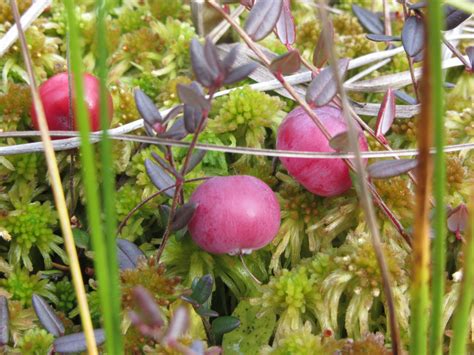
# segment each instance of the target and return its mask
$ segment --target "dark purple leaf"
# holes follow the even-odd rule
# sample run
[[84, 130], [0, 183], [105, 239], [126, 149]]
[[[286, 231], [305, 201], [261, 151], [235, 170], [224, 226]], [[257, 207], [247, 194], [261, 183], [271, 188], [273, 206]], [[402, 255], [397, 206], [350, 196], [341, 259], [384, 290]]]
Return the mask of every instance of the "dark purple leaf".
[[447, 5], [444, 7], [445, 21], [445, 29], [446, 31], [451, 30], [455, 28], [470, 17], [470, 14], [464, 12], [454, 7], [454, 6]]
[[56, 337], [62, 336], [65, 332], [65, 328], [63, 323], [55, 313], [49, 304], [40, 296], [36, 294], [33, 294], [32, 299], [32, 304], [35, 312], [40, 322], [46, 330], [52, 334]]
[[[337, 85], [332, 67], [326, 67], [315, 77], [309, 86], [306, 93], [306, 100], [309, 104], [313, 104], [317, 106], [323, 106], [330, 102], [337, 94]], [[350, 59], [344, 58], [339, 60], [337, 68], [341, 81], [347, 71], [349, 60]]]
[[232, 331], [240, 326], [240, 320], [237, 318], [233, 316], [223, 316], [215, 319], [212, 323], [212, 329], [213, 333], [217, 335], [221, 335]]
[[376, 42], [386, 42], [397, 41], [401, 41], [401, 37], [399, 36], [390, 36], [382, 34], [368, 34], [366, 37], [370, 40]]
[[240, 44], [238, 44], [234, 46], [230, 51], [224, 58], [222, 62], [223, 65], [226, 72], [228, 72], [231, 70], [232, 66], [234, 63], [240, 50]]
[[370, 165], [367, 169], [370, 177], [377, 179], [383, 179], [401, 175], [410, 171], [418, 166], [418, 161], [415, 159], [401, 159], [399, 160], [386, 160], [377, 162]]
[[185, 175], [193, 170], [202, 160], [207, 152], [204, 150], [195, 150], [192, 155], [189, 162], [187, 167], [184, 173]]
[[240, 81], [246, 78], [256, 69], [258, 65], [254, 62], [250, 62], [250, 63], [245, 64], [238, 67], [232, 70], [226, 77], [223, 82], [223, 83], [227, 85], [235, 83]]
[[411, 105], [415, 105], [418, 103], [416, 99], [405, 92], [401, 90], [395, 90], [395, 95], [398, 99], [402, 100], [408, 104]]
[[277, 57], [271, 62], [270, 69], [273, 73], [277, 73], [285, 75], [289, 75], [294, 73], [300, 69], [301, 63], [301, 58], [298, 50], [291, 50], [286, 53]]
[[466, 55], [467, 55], [471, 66], [470, 70], [472, 71], [474, 67], [474, 46], [470, 46], [466, 48]]
[[153, 127], [157, 123], [162, 122], [162, 117], [159, 111], [150, 97], [147, 96], [143, 91], [139, 89], [135, 89], [134, 96], [137, 109], [142, 117], [149, 125]]
[[[163, 123], [166, 123], [172, 119], [176, 117], [183, 112], [184, 108], [184, 105], [180, 104], [173, 107], [166, 115], [163, 120]], [[161, 131], [160, 133], [162, 133]]]
[[468, 224], [469, 216], [468, 210], [465, 204], [461, 204], [448, 213], [448, 218], [447, 222], [448, 224], [448, 228], [451, 232], [456, 233], [456, 237], [461, 240], [461, 232], [465, 231]]
[[414, 63], [418, 63], [423, 61], [425, 52], [424, 49], [423, 49], [412, 58]]
[[163, 133], [158, 135], [158, 137], [163, 138], [171, 139], [180, 140], [187, 136], [188, 134], [184, 124], [184, 120], [181, 116], [181, 118], [177, 119], [171, 127], [170, 129]]
[[[57, 338], [54, 342], [53, 348], [55, 352], [60, 353], [75, 353], [85, 351], [87, 350], [87, 345], [84, 333], [80, 332], [64, 336]], [[103, 344], [105, 340], [105, 334], [103, 329], [94, 330], [94, 334], [97, 345]]]
[[290, 0], [283, 0], [282, 10], [279, 18], [277, 22], [276, 27], [277, 34], [281, 42], [287, 47], [291, 45], [295, 42], [295, 27], [294, 18], [291, 12]]
[[195, 75], [198, 81], [204, 86], [209, 88], [213, 86], [215, 77], [213, 77], [213, 71], [210, 67], [206, 60], [203, 47], [195, 37], [191, 42], [190, 47], [191, 62], [193, 69]]
[[212, 290], [214, 282], [212, 275], [207, 274], [198, 279], [198, 281], [192, 286], [192, 293], [189, 297], [193, 300], [200, 305], [204, 304], [209, 298], [212, 293]]
[[188, 105], [184, 105], [184, 115], [183, 113], [184, 124], [186, 131], [190, 133], [195, 133], [198, 127], [199, 123], [203, 116], [202, 115], [202, 110], [194, 106]]
[[409, 16], [405, 21], [401, 36], [403, 46], [406, 52], [410, 57], [414, 57], [418, 54], [423, 50], [424, 42], [424, 24], [422, 19], [416, 16]]
[[5, 296], [1, 295], [0, 298], [0, 346], [6, 345], [9, 341], [9, 325], [10, 321], [9, 317], [8, 300]]
[[255, 41], [259, 41], [266, 37], [274, 28], [280, 16], [282, 9], [283, 0], [257, 0], [253, 6], [248, 16], [244, 29], [247, 34]]
[[376, 136], [382, 140], [386, 141], [384, 136], [392, 126], [394, 119], [396, 115], [396, 109], [395, 96], [393, 90], [389, 88], [384, 97], [379, 111], [376, 123], [375, 132]]
[[223, 72], [224, 70], [222, 65], [219, 60], [216, 47], [212, 41], [209, 37], [206, 37], [204, 48], [204, 52], [206, 59], [207, 62], [212, 74], [214, 81], [220, 76], [222, 77], [223, 76]]
[[[321, 32], [319, 36], [318, 41], [313, 53], [313, 64], [318, 68], [322, 68], [328, 60], [329, 56], [329, 50], [333, 44], [334, 40], [334, 28], [332, 22], [329, 22], [329, 26], [324, 28]], [[328, 34], [330, 39], [330, 43], [326, 45]]]
[[[175, 185], [175, 181], [164, 171], [162, 167], [159, 166], [149, 159], [145, 159], [145, 165], [146, 171], [151, 180], [156, 187], [160, 190], [167, 188], [171, 186]], [[175, 186], [163, 192], [170, 197], [173, 197], [175, 192]]]
[[352, 10], [354, 14], [357, 18], [359, 22], [369, 33], [380, 34], [384, 34], [384, 27], [380, 17], [376, 14], [366, 9], [356, 5], [352, 5]]
[[349, 151], [349, 138], [348, 133], [349, 132], [345, 131], [334, 135], [329, 142], [330, 147], [339, 152]]
[[192, 85], [186, 85], [178, 84], [177, 87], [178, 95], [181, 101], [186, 105], [190, 105], [199, 108], [203, 111], [207, 111], [210, 109], [210, 105], [208, 101], [205, 97], [202, 92], [197, 89], [196, 85], [190, 84]]
[[176, 177], [180, 177], [179, 173], [164, 159], [156, 153], [155, 152], [151, 152], [152, 156], [155, 160], [162, 168]]
[[162, 314], [154, 298], [147, 289], [142, 286], [138, 286], [132, 289], [132, 294], [133, 300], [137, 308], [137, 312], [133, 312], [134, 316], [133, 315], [132, 320], [133, 324], [137, 326], [144, 325], [151, 328], [159, 328], [163, 326], [164, 322]]
[[117, 253], [119, 265], [120, 270], [135, 269], [137, 265], [138, 258], [144, 256], [144, 253], [133, 243], [124, 239], [118, 238], [116, 239], [117, 249]]
[[184, 204], [176, 210], [176, 211], [175, 215], [171, 224], [171, 230], [173, 231], [177, 231], [182, 229], [187, 226], [187, 225], [192, 218], [197, 207], [196, 203], [189, 202], [189, 203]]

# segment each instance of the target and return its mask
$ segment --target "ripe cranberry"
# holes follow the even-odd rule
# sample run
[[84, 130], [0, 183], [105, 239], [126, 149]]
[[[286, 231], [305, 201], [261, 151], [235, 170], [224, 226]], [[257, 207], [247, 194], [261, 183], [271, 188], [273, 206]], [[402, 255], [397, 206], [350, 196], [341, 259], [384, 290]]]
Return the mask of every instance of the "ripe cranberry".
[[[342, 159], [317, 159], [295, 158], [281, 158], [282, 163], [291, 175], [309, 191], [320, 196], [334, 196], [346, 192], [352, 185], [349, 169]], [[279, 128], [277, 136], [277, 148], [282, 150], [323, 152], [334, 152], [328, 141], [303, 108], [299, 107], [289, 113]], [[332, 106], [325, 106], [313, 109], [332, 137], [347, 130], [347, 126], [345, 122], [340, 109]], [[359, 145], [362, 151], [366, 151], [368, 147], [365, 137], [360, 133], [359, 140]]]
[[[64, 72], [56, 75], [47, 80], [40, 86], [39, 91], [40, 97], [43, 104], [47, 122], [50, 130], [61, 130], [65, 131], [78, 130], [75, 114], [71, 117], [74, 119], [70, 123], [70, 110], [71, 104], [69, 98], [69, 86], [68, 73]], [[96, 131], [100, 130], [100, 84], [99, 79], [90, 74], [84, 74], [84, 82], [85, 102], [88, 110], [91, 130]], [[33, 106], [31, 112], [32, 122], [35, 129], [39, 131], [39, 123]], [[111, 121], [113, 114], [113, 109], [112, 98], [108, 92], [108, 105], [109, 121]]]
[[263, 181], [251, 176], [229, 176], [225, 177], [214, 177], [206, 181], [195, 190], [191, 197], [190, 201], [199, 204], [188, 226], [189, 231], [193, 239], [202, 249], [215, 254], [230, 254], [247, 253], [265, 246], [273, 240], [279, 230], [280, 222], [280, 207], [275, 194]]

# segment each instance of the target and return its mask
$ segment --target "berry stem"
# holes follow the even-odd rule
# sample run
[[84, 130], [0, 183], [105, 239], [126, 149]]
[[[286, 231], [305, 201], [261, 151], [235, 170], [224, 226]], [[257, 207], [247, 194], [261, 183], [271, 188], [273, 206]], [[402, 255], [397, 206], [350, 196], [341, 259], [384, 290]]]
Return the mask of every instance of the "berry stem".
[[[161, 244], [156, 254], [157, 262], [159, 262], [162, 254], [169, 238], [171, 233], [171, 225], [173, 221], [179, 202], [181, 194], [182, 189], [184, 185], [184, 180], [177, 180], [175, 185], [176, 187], [175, 193], [173, 197], [171, 208], [169, 215], [168, 222], [165, 231], [163, 235]], [[192, 154], [197, 143], [200, 134], [204, 127], [208, 117], [209, 112], [207, 110], [203, 110], [201, 119], [197, 128], [194, 135], [186, 155], [184, 161], [181, 171], [182, 176], [184, 176], [188, 168]], [[210, 104], [214, 98], [215, 90], [211, 89], [207, 100]]]

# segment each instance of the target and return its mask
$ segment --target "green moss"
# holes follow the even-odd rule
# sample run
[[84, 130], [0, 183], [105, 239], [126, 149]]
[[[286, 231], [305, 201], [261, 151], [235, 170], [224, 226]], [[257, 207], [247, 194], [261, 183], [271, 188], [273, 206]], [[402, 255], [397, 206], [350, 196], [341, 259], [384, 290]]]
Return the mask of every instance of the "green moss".
[[235, 137], [237, 144], [250, 147], [262, 147], [267, 134], [266, 129], [274, 129], [279, 125], [284, 115], [279, 113], [283, 107], [283, 103], [277, 98], [254, 90], [249, 87], [245, 87], [232, 91], [227, 97], [217, 98], [213, 106], [211, 114], [212, 120], [209, 120], [208, 129], [217, 134], [226, 143], [233, 141], [229, 136]]
[[60, 246], [62, 243], [62, 238], [53, 233], [57, 225], [57, 216], [49, 201], [42, 203], [34, 202], [23, 205], [15, 210], [8, 213], [6, 217], [0, 217], [6, 230], [10, 233], [12, 239], [10, 243], [9, 254], [9, 259], [12, 264], [22, 264], [32, 271], [33, 267], [30, 255], [31, 249], [36, 249], [41, 253], [46, 267], [51, 267], [51, 253], [60, 256], [63, 260], [67, 259], [65, 252]]
[[19, 300], [23, 306], [30, 306], [33, 293], [43, 296], [54, 302], [58, 301], [57, 300], [54, 294], [54, 286], [49, 283], [47, 279], [43, 279], [39, 273], [30, 275], [28, 271], [24, 269], [17, 268], [9, 274], [7, 279], [0, 280], [0, 286], [2, 287], [11, 294], [13, 300]]
[[74, 288], [71, 282], [67, 278], [63, 278], [62, 280], [55, 283], [55, 295], [59, 301], [56, 304], [56, 308], [60, 311], [64, 312], [66, 314], [70, 312], [76, 305], [76, 297]]
[[43, 329], [35, 328], [27, 331], [19, 341], [18, 344], [18, 348], [21, 354], [26, 355], [42, 355], [46, 354], [50, 352], [54, 341], [54, 336]]

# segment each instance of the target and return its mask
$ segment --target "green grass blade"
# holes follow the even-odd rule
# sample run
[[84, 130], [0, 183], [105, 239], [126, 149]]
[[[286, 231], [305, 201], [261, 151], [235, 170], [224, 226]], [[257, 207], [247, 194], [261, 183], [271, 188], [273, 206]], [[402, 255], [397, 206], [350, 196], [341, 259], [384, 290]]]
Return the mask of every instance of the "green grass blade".
[[453, 323], [453, 336], [450, 350], [450, 354], [455, 355], [461, 355], [466, 354], [466, 342], [469, 330], [469, 319], [473, 302], [474, 292], [474, 188], [471, 192], [469, 211], [470, 210], [469, 226], [466, 232], [466, 243], [464, 247], [464, 260], [463, 277], [459, 301], [455, 311]]
[[97, 38], [98, 46], [97, 60], [98, 66], [98, 75], [101, 82], [100, 101], [101, 102], [100, 109], [101, 125], [103, 136], [100, 145], [100, 153], [102, 169], [104, 213], [104, 235], [107, 253], [108, 273], [109, 284], [108, 285], [108, 298], [110, 305], [113, 319], [108, 336], [109, 338], [113, 332], [114, 351], [112, 352], [110, 346], [108, 348], [111, 354], [123, 354], [123, 341], [121, 333], [121, 297], [116, 247], [116, 236], [117, 220], [115, 207], [115, 179], [113, 167], [112, 150], [112, 142], [107, 131], [109, 125], [108, 116], [109, 112], [107, 103], [108, 95], [106, 86], [107, 74], [107, 35], [105, 19], [107, 14], [106, 0], [97, 0], [97, 28], [98, 34]]
[[[93, 148], [90, 142], [89, 131], [90, 133], [88, 114], [84, 100], [75, 100], [76, 115], [80, 131], [81, 143], [80, 149], [81, 153], [81, 167], [84, 183], [87, 206], [86, 204], [87, 211], [88, 223], [91, 235], [93, 249], [95, 254], [94, 263], [99, 285], [99, 294], [102, 313], [106, 335], [106, 345], [108, 354], [118, 354], [116, 349], [117, 344], [121, 344], [121, 334], [117, 334], [114, 330], [116, 325], [114, 325], [116, 315], [112, 306], [115, 303], [111, 301], [115, 294], [110, 291], [110, 283], [109, 265], [105, 240], [102, 225], [102, 213], [101, 204], [99, 196], [95, 159]], [[64, 0], [65, 4], [69, 28], [70, 52], [70, 63], [73, 76], [73, 80], [75, 96], [80, 98], [84, 97], [84, 89], [82, 73], [82, 54], [79, 41], [79, 32], [74, 9], [74, 4], [73, 0]]]
[[442, 354], [443, 333], [442, 324], [443, 300], [445, 289], [446, 240], [446, 222], [445, 201], [446, 169], [444, 149], [445, 141], [443, 79], [441, 45], [442, 41], [441, 32], [444, 19], [440, 0], [430, 0], [428, 4], [428, 29], [429, 37], [427, 54], [430, 58], [432, 63], [430, 76], [432, 76], [431, 89], [431, 108], [434, 127], [434, 144], [436, 148], [436, 153], [434, 157], [434, 179], [433, 192], [435, 203], [433, 226], [435, 235], [433, 242], [432, 267], [432, 301], [430, 347], [430, 354]]

